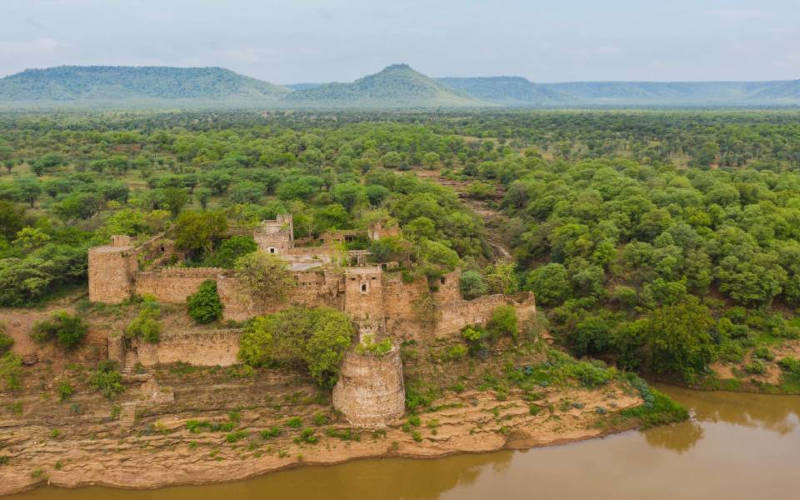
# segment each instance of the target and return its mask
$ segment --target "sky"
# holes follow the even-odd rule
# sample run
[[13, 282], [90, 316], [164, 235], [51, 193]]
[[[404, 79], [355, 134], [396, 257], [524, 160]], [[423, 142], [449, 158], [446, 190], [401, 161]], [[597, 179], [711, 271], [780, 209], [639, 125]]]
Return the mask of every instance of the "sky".
[[648, 81], [761, 80], [800, 79], [800, 0], [414, 0], [0, 0], [0, 77], [27, 69], [64, 65], [118, 65], [219, 66], [275, 83], [350, 81], [394, 63], [405, 63], [430, 76], [476, 76], [519, 75], [538, 82], [627, 80]]

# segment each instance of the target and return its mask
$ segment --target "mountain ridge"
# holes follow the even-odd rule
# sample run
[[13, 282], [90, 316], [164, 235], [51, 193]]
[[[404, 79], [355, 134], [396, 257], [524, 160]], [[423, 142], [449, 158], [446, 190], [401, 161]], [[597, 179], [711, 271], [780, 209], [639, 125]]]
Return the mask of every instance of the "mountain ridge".
[[800, 106], [800, 80], [733, 82], [634, 82], [628, 81], [535, 83], [521, 76], [459, 77], [432, 78], [416, 71], [407, 64], [393, 64], [378, 72], [347, 83], [300, 83], [280, 86], [218, 67], [189, 68], [160, 66], [64, 66], [40, 69], [29, 69], [0, 79], [0, 109], [15, 109], [77, 107], [163, 108], [167, 107], [343, 109], [490, 108], [614, 107], [635, 106], [651, 107], [710, 106], [721, 107]]

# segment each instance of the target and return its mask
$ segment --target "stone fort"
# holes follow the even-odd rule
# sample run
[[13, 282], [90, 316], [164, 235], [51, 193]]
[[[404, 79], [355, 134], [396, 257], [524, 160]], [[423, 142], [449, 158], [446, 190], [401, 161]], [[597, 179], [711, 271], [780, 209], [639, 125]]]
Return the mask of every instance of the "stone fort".
[[[536, 314], [534, 296], [528, 292], [512, 296], [499, 294], [482, 296], [472, 300], [462, 299], [459, 288], [460, 270], [441, 276], [433, 290], [425, 277], [412, 280], [404, 279], [397, 262], [368, 263], [371, 256], [367, 250], [344, 250], [346, 243], [362, 236], [373, 240], [399, 234], [398, 227], [385, 221], [371, 224], [365, 235], [352, 231], [330, 231], [313, 240], [295, 241], [292, 215], [282, 213], [274, 220], [263, 221], [252, 233], [259, 250], [274, 255], [285, 261], [296, 285], [287, 291], [285, 300], [258, 301], [240, 283], [231, 269], [176, 267], [165, 265], [177, 256], [173, 243], [162, 234], [136, 246], [128, 236], [113, 236], [110, 245], [91, 248], [89, 252], [89, 299], [93, 302], [116, 304], [135, 296], [149, 295], [164, 303], [184, 303], [206, 279], [215, 281], [223, 308], [223, 320], [241, 321], [296, 305], [311, 307], [325, 306], [344, 311], [353, 320], [361, 339], [368, 335], [374, 339], [389, 338], [394, 341], [457, 337], [463, 327], [472, 324], [485, 324], [499, 305], [514, 306], [520, 323]], [[383, 357], [359, 356], [350, 351], [345, 358], [339, 382], [334, 390], [334, 404], [355, 425], [379, 425], [402, 415], [404, 407], [402, 368], [398, 348]], [[139, 363], [146, 367], [161, 363], [182, 362], [200, 365], [230, 365], [237, 362], [239, 329], [212, 330], [201, 329], [165, 333], [158, 344], [133, 343], [127, 347], [119, 336], [109, 337], [109, 356], [127, 369]]]

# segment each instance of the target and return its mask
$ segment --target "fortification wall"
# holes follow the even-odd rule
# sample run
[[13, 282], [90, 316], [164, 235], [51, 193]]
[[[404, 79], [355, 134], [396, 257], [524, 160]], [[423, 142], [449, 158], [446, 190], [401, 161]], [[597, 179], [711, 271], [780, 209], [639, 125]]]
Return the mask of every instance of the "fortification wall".
[[484, 324], [488, 322], [494, 310], [501, 305], [511, 305], [516, 309], [518, 321], [521, 324], [536, 313], [535, 304], [533, 294], [526, 293], [515, 297], [508, 296], [501, 294], [482, 296], [472, 300], [460, 300], [442, 304], [437, 304], [436, 311], [436, 323], [434, 331], [434, 335], [439, 338], [457, 335], [463, 327], [473, 324]]
[[333, 391], [332, 398], [334, 407], [341, 412], [352, 425], [360, 427], [382, 427], [403, 416], [405, 406], [405, 396], [402, 366], [399, 351], [396, 347], [384, 357], [362, 356], [349, 351], [345, 356], [339, 379]]
[[146, 367], [162, 364], [181, 362], [202, 366], [228, 366], [238, 363], [237, 357], [239, 349], [240, 330], [232, 329], [228, 330], [194, 330], [164, 333], [158, 343], [153, 344], [137, 340], [133, 347], [136, 352], [139, 363]]
[[344, 278], [344, 312], [348, 314], [359, 327], [360, 333], [378, 334], [383, 332], [385, 328], [384, 299], [382, 287], [382, 271], [380, 267], [364, 267], [346, 268]]
[[462, 300], [460, 289], [460, 283], [461, 271], [458, 269], [440, 277], [437, 286], [437, 290], [432, 294], [435, 300], [440, 303], [447, 303]]
[[139, 272], [135, 276], [135, 286], [134, 290], [137, 295], [154, 295], [158, 301], [169, 303], [184, 303], [189, 295], [194, 294], [203, 282], [210, 279], [215, 280], [227, 270], [220, 268], [191, 268], [166, 267], [155, 270]]
[[286, 298], [282, 301], [275, 300], [267, 301], [262, 301], [253, 297], [234, 277], [223, 275], [217, 277], [217, 288], [220, 299], [224, 307], [223, 316], [225, 320], [243, 321], [254, 316], [272, 313], [294, 305], [303, 305], [309, 307], [316, 307], [325, 306], [341, 310], [343, 309], [342, 279], [340, 273], [320, 270], [311, 270], [292, 273], [297, 285], [287, 292]]
[[426, 312], [423, 302], [423, 298], [430, 297], [426, 280], [421, 278], [410, 283], [404, 283], [400, 273], [383, 273], [383, 292], [384, 311], [387, 333], [391, 336], [397, 338], [420, 340], [424, 335], [425, 331], [432, 329], [434, 318], [431, 310]]

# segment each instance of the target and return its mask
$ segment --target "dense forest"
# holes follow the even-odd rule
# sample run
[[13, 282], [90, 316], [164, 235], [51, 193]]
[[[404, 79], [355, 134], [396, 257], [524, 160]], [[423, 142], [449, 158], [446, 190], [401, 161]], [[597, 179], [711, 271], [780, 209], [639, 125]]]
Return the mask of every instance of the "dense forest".
[[[691, 383], [702, 381], [717, 360], [743, 364], [742, 369], [754, 374], [775, 360], [770, 348], [786, 340], [800, 338], [800, 324], [794, 315], [800, 304], [800, 113], [774, 112], [517, 112], [463, 114], [381, 113], [241, 113], [0, 115], [0, 306], [34, 306], [85, 284], [87, 249], [118, 233], [143, 238], [169, 229], [189, 258], [180, 265], [228, 266], [255, 247], [249, 237], [230, 236], [229, 227], [250, 227], [283, 211], [294, 214], [296, 238], [319, 234], [330, 229], [362, 228], [378, 218], [394, 218], [402, 228], [402, 237], [348, 243], [383, 257], [414, 264], [403, 272], [425, 274], [434, 287], [438, 276], [459, 266], [465, 271], [462, 291], [471, 296], [499, 291], [532, 290], [557, 342], [577, 356], [598, 357], [626, 369]], [[469, 186], [461, 195], [484, 204], [505, 217], [503, 225], [489, 229], [459, 194], [422, 174]], [[500, 239], [511, 249], [515, 262], [492, 265], [490, 238]], [[785, 361], [786, 368], [800, 378], [800, 368]]]

